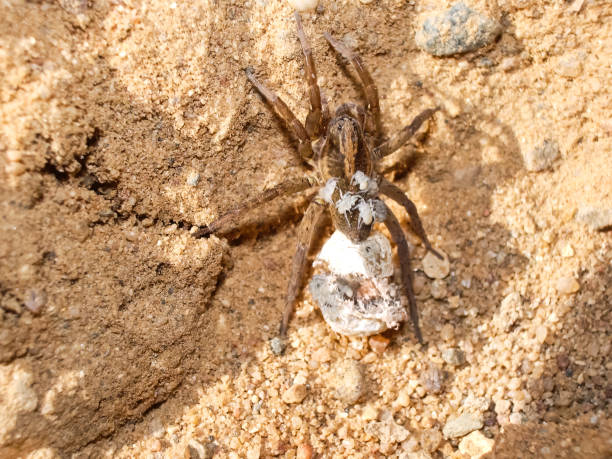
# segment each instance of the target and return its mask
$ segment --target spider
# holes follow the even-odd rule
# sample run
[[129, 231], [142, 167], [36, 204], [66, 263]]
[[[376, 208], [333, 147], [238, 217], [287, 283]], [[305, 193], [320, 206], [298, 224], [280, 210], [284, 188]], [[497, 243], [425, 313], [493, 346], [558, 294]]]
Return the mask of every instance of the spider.
[[[280, 338], [285, 340], [296, 297], [300, 290], [307, 265], [307, 256], [313, 241], [316, 227], [325, 209], [329, 210], [334, 227], [354, 242], [366, 240], [376, 222], [384, 223], [397, 247], [401, 271], [403, 292], [408, 299], [410, 315], [418, 342], [423, 343], [413, 285], [409, 247], [403, 231], [397, 219], [380, 197], [384, 195], [400, 204], [409, 215], [411, 228], [422, 241], [427, 250], [442, 258], [432, 247], [425, 232], [415, 205], [403, 192], [376, 171], [377, 161], [400, 148], [440, 107], [423, 110], [409, 125], [382, 143], [379, 98], [377, 88], [369, 72], [358, 55], [328, 33], [323, 35], [332, 48], [354, 66], [362, 86], [367, 104], [365, 108], [355, 103], [345, 103], [339, 106], [332, 117], [321, 96], [310, 46], [303, 29], [300, 15], [296, 11], [295, 16], [298, 35], [305, 61], [305, 73], [311, 107], [303, 125], [290, 109], [276, 94], [257, 79], [251, 66], [246, 69], [246, 77], [276, 111], [298, 142], [297, 148], [300, 158], [313, 171], [308, 175], [283, 182], [233, 208], [207, 226], [195, 232], [194, 237], [201, 237], [227, 230], [245, 213], [275, 198], [319, 187], [319, 191], [310, 202], [299, 226], [297, 247], [293, 259], [280, 329]], [[369, 145], [370, 140], [378, 145], [373, 147]]]

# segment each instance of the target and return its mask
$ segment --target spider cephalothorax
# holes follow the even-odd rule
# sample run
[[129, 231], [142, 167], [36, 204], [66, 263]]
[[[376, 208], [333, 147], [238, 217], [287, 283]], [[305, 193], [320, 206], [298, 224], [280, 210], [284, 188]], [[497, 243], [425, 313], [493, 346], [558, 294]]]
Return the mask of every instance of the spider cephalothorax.
[[327, 33], [323, 34], [333, 49], [353, 64], [362, 83], [367, 103], [366, 107], [351, 103], [341, 104], [331, 118], [327, 107], [322, 101], [311, 51], [303, 30], [300, 15], [296, 13], [297, 30], [305, 60], [305, 73], [309, 88], [310, 110], [305, 123], [301, 123], [283, 101], [256, 78], [252, 67], [246, 70], [247, 77], [285, 122], [288, 128], [298, 141], [298, 151], [305, 164], [314, 165], [314, 174], [284, 182], [231, 210], [209, 225], [195, 233], [196, 237], [222, 231], [237, 220], [245, 212], [276, 197], [298, 192], [318, 186], [319, 191], [310, 202], [299, 228], [297, 248], [294, 257], [280, 331], [281, 337], [285, 337], [296, 298], [302, 283], [307, 263], [307, 256], [317, 224], [325, 208], [329, 209], [334, 227], [355, 243], [366, 240], [376, 222], [384, 223], [397, 246], [402, 275], [402, 287], [410, 306], [410, 314], [418, 340], [422, 342], [415, 297], [412, 287], [413, 278], [408, 245], [399, 222], [379, 196], [384, 195], [401, 204], [410, 216], [410, 225], [429, 251], [440, 257], [432, 248], [423, 228], [415, 206], [402, 191], [376, 172], [376, 161], [401, 147], [437, 109], [428, 109], [419, 114], [410, 124], [386, 141], [373, 148], [368, 144], [370, 138], [376, 141], [382, 137], [377, 89], [361, 58]]

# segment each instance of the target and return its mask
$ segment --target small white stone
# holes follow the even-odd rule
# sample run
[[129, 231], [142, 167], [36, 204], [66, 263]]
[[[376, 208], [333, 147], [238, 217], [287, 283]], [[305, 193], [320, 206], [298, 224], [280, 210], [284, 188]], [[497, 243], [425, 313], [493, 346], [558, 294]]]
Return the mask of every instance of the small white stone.
[[318, 0], [288, 0], [288, 4], [289, 3], [291, 7], [300, 12], [306, 11], [313, 10], [318, 6]]
[[449, 275], [450, 269], [450, 262], [447, 255], [443, 252], [438, 249], [436, 250], [444, 257], [441, 261], [437, 256], [430, 252], [426, 254], [422, 261], [423, 269], [425, 273], [429, 278], [436, 279], [442, 279]]
[[562, 277], [557, 279], [555, 287], [557, 291], [561, 294], [567, 295], [578, 292], [580, 289], [580, 284], [572, 277]]
[[574, 254], [574, 250], [572, 246], [568, 243], [562, 247], [561, 252], [562, 257], [567, 258], [569, 258], [573, 256]]
[[477, 459], [492, 451], [495, 441], [486, 437], [479, 431], [474, 431], [462, 439], [459, 445], [459, 451], [463, 454], [473, 459]]
[[195, 171], [193, 171], [189, 173], [189, 174], [186, 181], [189, 186], [193, 186], [193, 187], [197, 186], [198, 183], [200, 179], [200, 174]]

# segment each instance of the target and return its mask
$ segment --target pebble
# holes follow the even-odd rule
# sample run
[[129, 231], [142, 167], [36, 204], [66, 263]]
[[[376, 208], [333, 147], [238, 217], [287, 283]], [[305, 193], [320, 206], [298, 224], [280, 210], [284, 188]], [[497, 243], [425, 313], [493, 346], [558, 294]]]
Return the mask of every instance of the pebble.
[[561, 250], [561, 256], [565, 258], [569, 258], [574, 256], [574, 252], [575, 254], [573, 247], [569, 244], [567, 244], [563, 246]]
[[580, 285], [577, 280], [572, 277], [562, 277], [557, 279], [555, 287], [557, 291], [561, 294], [567, 295], [578, 292], [580, 289]]
[[451, 365], [455, 366], [459, 366], [465, 363], [466, 359], [465, 354], [461, 349], [457, 348], [450, 348], [442, 351], [442, 357], [445, 362]]
[[469, 413], [465, 413], [457, 417], [450, 418], [443, 427], [443, 434], [446, 439], [462, 437], [473, 431], [481, 429], [483, 425], [482, 417]]
[[509, 413], [511, 406], [511, 402], [508, 400], [503, 399], [498, 401], [495, 404], [495, 413], [499, 415]]
[[522, 423], [522, 415], [519, 413], [511, 413], [509, 417], [510, 423], [513, 424], [518, 425]]
[[442, 279], [449, 275], [450, 269], [450, 262], [447, 255], [443, 252], [437, 248], [437, 250], [444, 258], [441, 260], [431, 252], [428, 252], [425, 256], [422, 261], [423, 269], [425, 273], [429, 278], [434, 279]]
[[576, 214], [576, 220], [590, 227], [592, 230], [599, 231], [612, 227], [612, 208], [598, 208], [585, 206], [579, 208]]
[[333, 387], [335, 387], [335, 394], [338, 399], [348, 404], [353, 404], [360, 400], [365, 394], [366, 387], [365, 372], [365, 367], [360, 363], [351, 359], [347, 359], [338, 363], [333, 374]]
[[409, 437], [410, 433], [407, 429], [395, 422], [391, 413], [387, 412], [381, 413], [381, 421], [377, 422], [371, 422], [365, 426], [364, 430], [368, 434], [379, 439], [381, 445], [390, 445], [403, 442]]
[[518, 292], [510, 292], [502, 301], [498, 313], [493, 317], [492, 324], [497, 331], [508, 333], [523, 317], [524, 314], [522, 298]]
[[578, 77], [582, 71], [582, 62], [575, 56], [568, 56], [559, 60], [557, 67], [555, 69], [556, 73], [566, 78], [571, 79]]
[[307, 395], [307, 389], [305, 384], [293, 384], [290, 388], [283, 393], [282, 398], [283, 401], [288, 404], [292, 404], [301, 403]]
[[297, 11], [301, 12], [313, 10], [318, 6], [319, 0], [287, 0], [290, 6]]
[[524, 154], [524, 161], [527, 171], [538, 172], [550, 169], [554, 162], [559, 156], [560, 153], [558, 144], [555, 140], [549, 139], [545, 139], [542, 144], [530, 150]]
[[315, 361], [319, 363], [323, 363], [327, 362], [331, 360], [331, 357], [330, 352], [328, 348], [323, 347], [318, 349], [312, 353], [311, 358]]
[[505, 57], [501, 62], [499, 66], [499, 68], [503, 71], [507, 71], [505, 72], [511, 71], [517, 68], [519, 63], [519, 59], [516, 57]]
[[437, 366], [432, 364], [428, 368], [428, 369], [421, 374], [420, 381], [423, 386], [427, 392], [435, 394], [441, 393], [444, 387], [444, 382], [445, 376], [443, 371]]
[[445, 324], [442, 328], [440, 332], [440, 337], [445, 341], [449, 341], [453, 339], [454, 337], [454, 328], [452, 324]]
[[495, 441], [486, 437], [479, 431], [474, 431], [462, 439], [459, 444], [459, 451], [463, 454], [470, 457], [472, 459], [477, 459], [492, 451]]
[[275, 337], [270, 340], [270, 347], [272, 351], [275, 355], [279, 356], [283, 354], [286, 348], [286, 341], [279, 337]]
[[488, 45], [501, 33], [502, 29], [498, 22], [471, 9], [462, 2], [457, 2], [450, 9], [440, 14], [429, 17], [425, 20], [421, 29], [417, 31], [415, 39], [418, 47], [435, 56], [447, 56], [472, 51]]
[[160, 440], [156, 438], [154, 439], [152, 439], [150, 443], [150, 447], [151, 451], [156, 452], [160, 451], [162, 449], [162, 445]]
[[443, 299], [447, 297], [448, 293], [446, 283], [439, 279], [435, 279], [432, 283], [430, 288], [431, 294], [434, 299]]
[[371, 349], [379, 355], [384, 353], [389, 344], [390, 340], [380, 335], [376, 335], [371, 337], [370, 337], [368, 341]]
[[442, 442], [443, 438], [441, 432], [436, 428], [424, 431], [421, 436], [420, 442], [422, 447], [426, 452], [431, 453], [435, 452], [439, 447]]
[[313, 454], [313, 447], [309, 444], [305, 443], [298, 446], [296, 454], [296, 459], [308, 459], [312, 458]]
[[43, 306], [45, 306], [47, 299], [46, 293], [44, 291], [36, 289], [30, 289], [26, 294], [24, 304], [27, 309], [34, 314], [38, 314]]
[[200, 174], [194, 171], [192, 171], [188, 176], [186, 180], [186, 182], [189, 186], [196, 187], [199, 182], [200, 178]]
[[536, 340], [541, 344], [545, 343], [547, 339], [548, 335], [548, 330], [546, 326], [542, 325], [541, 325], [536, 328], [535, 334], [536, 336]]

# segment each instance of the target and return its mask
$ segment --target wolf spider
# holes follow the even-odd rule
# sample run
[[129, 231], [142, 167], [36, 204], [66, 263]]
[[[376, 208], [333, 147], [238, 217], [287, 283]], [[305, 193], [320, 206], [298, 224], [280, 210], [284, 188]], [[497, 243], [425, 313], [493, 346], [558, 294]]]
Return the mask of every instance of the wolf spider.
[[[380, 108], [377, 88], [371, 76], [358, 55], [328, 33], [323, 34], [330, 46], [353, 65], [361, 82], [367, 103], [366, 109], [355, 103], [345, 103], [339, 106], [332, 118], [322, 100], [311, 50], [303, 29], [300, 15], [295, 12], [297, 32], [305, 60], [305, 74], [309, 90], [310, 110], [303, 125], [284, 102], [256, 78], [252, 68], [246, 68], [246, 76], [283, 120], [291, 133], [297, 138], [299, 154], [304, 163], [311, 166], [315, 173], [281, 183], [232, 209], [210, 224], [194, 233], [195, 238], [223, 231], [233, 224], [245, 213], [277, 197], [299, 192], [319, 186], [319, 192], [311, 201], [299, 226], [297, 247], [293, 260], [280, 330], [281, 339], [285, 338], [296, 298], [302, 283], [307, 264], [307, 257], [318, 222], [325, 208], [331, 213], [333, 225], [353, 242], [363, 241], [368, 237], [375, 222], [384, 223], [397, 247], [401, 270], [403, 292], [408, 299], [411, 319], [418, 342], [423, 342], [418, 316], [408, 244], [398, 220], [378, 195], [384, 195], [402, 205], [410, 217], [410, 226], [429, 251], [442, 258], [432, 247], [426, 235], [414, 203], [397, 187], [376, 172], [377, 161], [399, 149], [439, 108], [425, 109], [407, 126], [387, 140], [380, 144], [381, 134]], [[372, 148], [367, 142], [372, 137], [379, 145]]]

